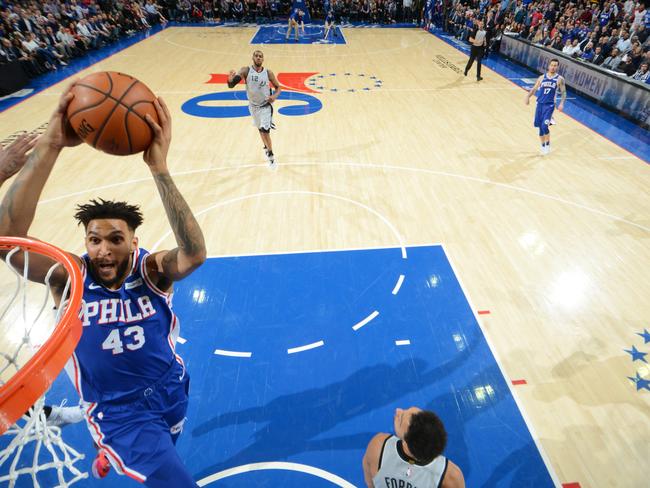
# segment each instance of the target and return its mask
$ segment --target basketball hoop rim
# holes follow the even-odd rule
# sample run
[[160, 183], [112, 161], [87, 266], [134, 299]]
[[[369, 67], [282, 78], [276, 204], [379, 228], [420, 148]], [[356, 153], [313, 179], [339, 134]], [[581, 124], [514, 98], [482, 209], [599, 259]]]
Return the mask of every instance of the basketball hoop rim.
[[81, 336], [82, 328], [79, 312], [81, 305], [83, 289], [82, 275], [78, 265], [71, 256], [54, 245], [31, 238], [0, 236], [0, 250], [10, 250], [18, 246], [25, 251], [31, 251], [48, 257], [62, 264], [70, 277], [70, 296], [67, 308], [49, 337], [30, 359], [0, 389], [0, 436], [18, 420], [49, 387], [56, 378], [73, 352]]

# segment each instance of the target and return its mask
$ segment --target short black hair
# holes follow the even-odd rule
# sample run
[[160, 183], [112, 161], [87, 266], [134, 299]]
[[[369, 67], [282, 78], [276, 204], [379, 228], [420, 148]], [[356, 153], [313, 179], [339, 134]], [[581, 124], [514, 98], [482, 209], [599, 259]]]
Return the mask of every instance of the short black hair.
[[559, 65], [559, 59], [555, 58], [552, 58], [549, 62], [549, 64], [553, 62], [557, 62]]
[[130, 230], [135, 231], [143, 222], [143, 216], [139, 206], [135, 205], [131, 205], [125, 202], [105, 200], [100, 198], [91, 200], [88, 204], [79, 204], [76, 209], [77, 211], [74, 216], [76, 220], [86, 228], [91, 220], [98, 219], [119, 219], [125, 221]]
[[432, 411], [423, 410], [412, 415], [409, 427], [405, 434], [404, 439], [410, 451], [417, 461], [428, 464], [441, 454], [444, 450], [447, 442], [447, 434], [443, 424], [439, 417]]

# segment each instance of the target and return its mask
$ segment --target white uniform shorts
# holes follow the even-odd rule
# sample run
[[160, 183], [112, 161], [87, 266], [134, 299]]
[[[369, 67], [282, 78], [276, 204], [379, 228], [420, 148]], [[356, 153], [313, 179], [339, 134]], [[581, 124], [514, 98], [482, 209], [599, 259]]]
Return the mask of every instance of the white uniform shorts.
[[273, 108], [271, 104], [268, 104], [260, 107], [249, 105], [249, 110], [251, 115], [253, 119], [253, 125], [259, 130], [270, 131], [274, 126], [272, 118], [273, 114]]

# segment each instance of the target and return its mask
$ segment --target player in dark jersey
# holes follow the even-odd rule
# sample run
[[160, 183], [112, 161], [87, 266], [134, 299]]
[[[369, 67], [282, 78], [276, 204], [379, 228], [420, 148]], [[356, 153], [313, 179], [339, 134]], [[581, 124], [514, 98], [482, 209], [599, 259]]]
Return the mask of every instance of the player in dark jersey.
[[[189, 377], [180, 358], [175, 352], [178, 322], [171, 308], [172, 283], [187, 276], [204, 262], [206, 254], [204, 239], [200, 227], [169, 174], [166, 160], [171, 138], [171, 121], [169, 111], [161, 98], [154, 102], [160, 124], [147, 115], [146, 119], [155, 135], [152, 144], [144, 153], [144, 159], [152, 174], [177, 242], [176, 249], [151, 253], [139, 248], [135, 230], [143, 219], [138, 207], [122, 202], [95, 200], [79, 207], [76, 217], [86, 230], [85, 243], [87, 254], [73, 257], [84, 273], [83, 306], [81, 312], [83, 327], [82, 336], [70, 362], [74, 383], [85, 407], [85, 417], [99, 451], [92, 472], [100, 477], [107, 473], [109, 462], [118, 471], [154, 488], [198, 486], [187, 471], [174, 447], [184, 421], [189, 389]], [[61, 98], [59, 104], [26, 164], [9, 189], [0, 206], [0, 235], [27, 236], [41, 192], [62, 149], [82, 143], [68, 124], [65, 114], [73, 95], [68, 90]], [[53, 263], [48, 257], [30, 254], [28, 279], [41, 283]], [[53, 271], [50, 281], [54, 300], [57, 305], [67, 298], [63, 295], [67, 274], [59, 267]], [[11, 262], [22, 270], [24, 256], [17, 252]]]
[[525, 103], [528, 105], [533, 94], [537, 94], [537, 103], [534, 122], [534, 126], [539, 128], [539, 133], [541, 145], [541, 154], [545, 155], [550, 153], [550, 133], [549, 126], [553, 124], [553, 114], [557, 92], [559, 90], [561, 97], [560, 102], [557, 107], [559, 111], [563, 111], [566, 98], [566, 88], [564, 78], [558, 74], [559, 60], [554, 58], [550, 60], [547, 72], [538, 78], [535, 84], [525, 97]]

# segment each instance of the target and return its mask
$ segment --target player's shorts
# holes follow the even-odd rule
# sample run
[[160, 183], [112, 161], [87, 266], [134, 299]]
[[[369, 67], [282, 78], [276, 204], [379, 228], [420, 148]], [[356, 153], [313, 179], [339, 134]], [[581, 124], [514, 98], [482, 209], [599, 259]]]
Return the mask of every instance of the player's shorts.
[[159, 381], [147, 388], [129, 397], [126, 401], [118, 403], [109, 402], [99, 403], [92, 403], [87, 411], [87, 423], [96, 444], [104, 449], [113, 467], [120, 473], [142, 482], [175, 455], [175, 442], [182, 429], [188, 404], [189, 384], [189, 376], [182, 366], [175, 361], [168, 371]]
[[253, 119], [253, 124], [258, 130], [261, 129], [268, 131], [275, 128], [273, 121], [273, 108], [271, 104], [268, 104], [260, 107], [258, 106], [249, 105], [249, 111]]
[[534, 127], [542, 128], [543, 127], [547, 127], [550, 125], [550, 121], [555, 108], [555, 103], [537, 103], [534, 122]]

